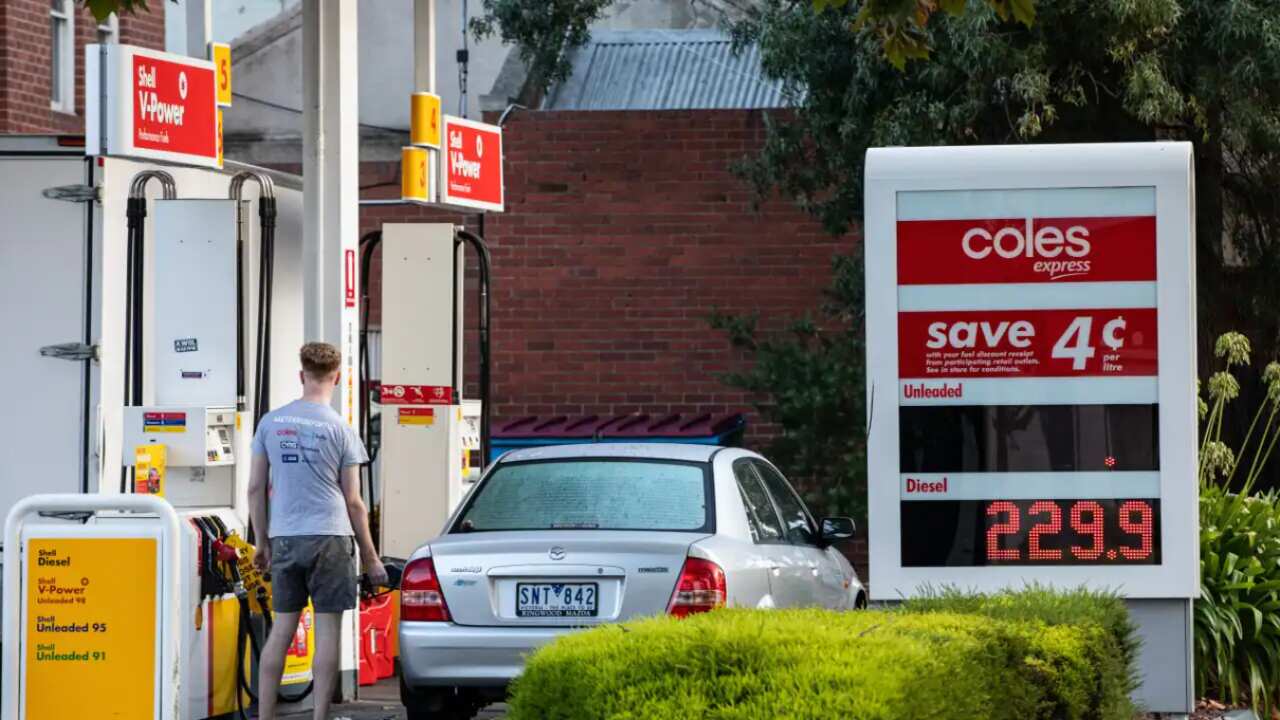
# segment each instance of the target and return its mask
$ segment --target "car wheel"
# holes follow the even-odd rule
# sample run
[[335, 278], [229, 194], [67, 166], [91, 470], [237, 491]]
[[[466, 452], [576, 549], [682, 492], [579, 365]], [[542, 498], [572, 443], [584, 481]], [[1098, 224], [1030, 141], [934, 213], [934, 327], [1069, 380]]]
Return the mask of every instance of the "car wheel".
[[405, 708], [407, 720], [472, 720], [483, 706], [483, 702], [477, 694], [463, 689], [450, 687], [430, 688], [409, 688], [401, 678], [400, 687], [401, 701]]
[[867, 608], [868, 604], [867, 596], [863, 593], [860, 592], [855, 598], [854, 607], [857, 610], [862, 610]]

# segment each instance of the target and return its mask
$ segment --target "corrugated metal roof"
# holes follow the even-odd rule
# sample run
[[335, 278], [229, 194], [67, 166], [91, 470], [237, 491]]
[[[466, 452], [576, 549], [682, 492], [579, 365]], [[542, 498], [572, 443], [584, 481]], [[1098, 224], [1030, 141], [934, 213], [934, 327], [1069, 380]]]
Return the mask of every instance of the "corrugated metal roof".
[[761, 72], [758, 47], [752, 46], [735, 55], [730, 37], [715, 29], [672, 30], [600, 31], [571, 58], [572, 71], [568, 79], [551, 88], [540, 107], [547, 110], [638, 110], [768, 108], [785, 106], [781, 83], [765, 78]]

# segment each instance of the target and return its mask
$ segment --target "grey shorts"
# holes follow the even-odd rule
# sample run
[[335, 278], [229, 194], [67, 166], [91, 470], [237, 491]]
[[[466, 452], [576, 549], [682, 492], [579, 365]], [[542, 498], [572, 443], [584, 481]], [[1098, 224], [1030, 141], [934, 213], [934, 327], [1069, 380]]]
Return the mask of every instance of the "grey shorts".
[[335, 613], [356, 608], [358, 590], [356, 553], [354, 538], [350, 536], [315, 535], [272, 537], [270, 570], [272, 586], [272, 605], [276, 612], [299, 612], [304, 609], [310, 596], [315, 613]]

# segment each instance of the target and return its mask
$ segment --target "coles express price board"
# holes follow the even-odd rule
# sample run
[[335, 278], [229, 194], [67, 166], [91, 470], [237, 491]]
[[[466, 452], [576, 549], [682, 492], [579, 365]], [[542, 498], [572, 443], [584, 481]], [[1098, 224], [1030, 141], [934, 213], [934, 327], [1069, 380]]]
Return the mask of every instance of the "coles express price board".
[[916, 594], [924, 585], [950, 584], [989, 591], [1033, 582], [1112, 589], [1130, 597], [1193, 597], [1198, 585], [1195, 461], [1194, 334], [1190, 151], [1184, 143], [876, 149], [867, 154], [866, 203], [870, 528], [873, 598], [891, 599]]

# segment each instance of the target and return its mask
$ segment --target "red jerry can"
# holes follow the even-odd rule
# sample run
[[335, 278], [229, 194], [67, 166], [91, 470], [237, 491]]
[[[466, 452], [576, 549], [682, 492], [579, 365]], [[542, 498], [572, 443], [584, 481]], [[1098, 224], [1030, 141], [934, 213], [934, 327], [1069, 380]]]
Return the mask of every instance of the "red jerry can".
[[360, 603], [360, 630], [361, 634], [358, 682], [361, 685], [372, 685], [380, 679], [390, 677], [394, 674], [394, 661], [392, 653], [391, 638], [393, 615], [393, 599], [390, 593], [370, 599], [362, 599]]

